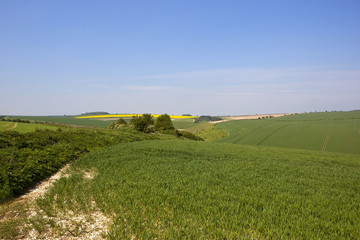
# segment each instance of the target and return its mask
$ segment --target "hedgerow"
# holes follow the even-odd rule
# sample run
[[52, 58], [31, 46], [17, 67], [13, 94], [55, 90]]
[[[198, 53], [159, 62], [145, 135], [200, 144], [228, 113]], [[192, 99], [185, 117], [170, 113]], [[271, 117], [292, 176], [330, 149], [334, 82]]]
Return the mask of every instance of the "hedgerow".
[[123, 128], [117, 131], [112, 131], [96, 129], [59, 129], [58, 131], [44, 130], [38, 130], [34, 132], [26, 133], [20, 133], [13, 131], [8, 131], [0, 132], [0, 202], [6, 201], [20, 194], [24, 193], [25, 190], [54, 173], [60, 168], [66, 164], [93, 150], [123, 142], [137, 141], [157, 138], [156, 136], [141, 133], [132, 129]]

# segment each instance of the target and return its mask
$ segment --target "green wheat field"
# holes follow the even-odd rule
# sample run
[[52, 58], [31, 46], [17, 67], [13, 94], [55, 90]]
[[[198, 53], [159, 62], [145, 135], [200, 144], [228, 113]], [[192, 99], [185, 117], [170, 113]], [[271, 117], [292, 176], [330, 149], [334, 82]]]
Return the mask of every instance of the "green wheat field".
[[[25, 207], [24, 219], [17, 222], [0, 222], [0, 238], [9, 239], [20, 234], [12, 229], [30, 229], [37, 239], [70, 237], [74, 239], [84, 237], [88, 232], [102, 231], [96, 238], [117, 239], [360, 239], [360, 111], [345, 112], [311, 113], [264, 119], [230, 121], [216, 124], [204, 123], [194, 123], [188, 120], [177, 124], [193, 133], [204, 137], [205, 141], [194, 141], [153, 134], [148, 135], [128, 130], [100, 130], [105, 142], [98, 142], [106, 147], [93, 151], [74, 161], [62, 176], [47, 192]], [[98, 129], [79, 130], [85, 137], [88, 130], [92, 132], [85, 140], [91, 142], [91, 136], [96, 136]], [[2, 122], [1, 128], [8, 128], [15, 123]], [[67, 142], [61, 145], [65, 150], [72, 145]], [[61, 130], [57, 130], [57, 138], [61, 137]], [[0, 209], [0, 218], [6, 214]], [[91, 228], [96, 223], [102, 227]], [[12, 143], [4, 139], [3, 144]]]

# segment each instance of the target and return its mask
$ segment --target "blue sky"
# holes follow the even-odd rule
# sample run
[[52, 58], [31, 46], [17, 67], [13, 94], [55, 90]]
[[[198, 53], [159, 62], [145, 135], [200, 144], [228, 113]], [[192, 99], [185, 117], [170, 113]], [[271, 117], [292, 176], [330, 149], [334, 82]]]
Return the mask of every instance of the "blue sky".
[[0, 114], [27, 115], [51, 115], [74, 114], [93, 111], [107, 111], [113, 113], [148, 113], [232, 115], [271, 113], [360, 109], [360, 2], [347, 0], [287, 1], [193, 1], [148, 1], [35, 0], [29, 1], [0, 1]]

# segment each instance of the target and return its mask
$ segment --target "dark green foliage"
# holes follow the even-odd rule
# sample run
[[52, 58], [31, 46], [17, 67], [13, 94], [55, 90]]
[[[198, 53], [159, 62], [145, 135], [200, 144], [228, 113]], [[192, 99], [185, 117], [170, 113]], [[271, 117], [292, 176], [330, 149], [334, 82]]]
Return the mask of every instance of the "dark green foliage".
[[174, 128], [173, 124], [169, 115], [165, 114], [161, 115], [156, 119], [154, 126], [157, 131], [172, 130], [174, 130]]
[[30, 122], [29, 120], [25, 120], [17, 118], [16, 119], [4, 117], [0, 118], [1, 121], [18, 122], [25, 123], [30, 123]]
[[154, 122], [153, 118], [151, 114], [144, 114], [140, 116], [135, 116], [131, 119], [130, 124], [135, 130], [140, 131], [146, 133], [153, 132], [154, 130]]
[[127, 122], [123, 119], [121, 117], [118, 121], [114, 122], [105, 128], [110, 129], [115, 129], [122, 128], [127, 126]]
[[161, 131], [161, 134], [173, 135], [178, 137], [181, 136], [180, 132], [178, 130], [174, 129], [167, 129], [169, 130], [165, 130]]
[[200, 116], [200, 117], [195, 119], [196, 124], [198, 122], [207, 121], [205, 122], [214, 121], [219, 121], [223, 119], [219, 117], [209, 116]]
[[61, 126], [63, 125], [70, 126], [78, 126], [95, 127], [104, 128], [109, 125], [109, 122], [96, 119], [79, 119], [74, 117], [46, 116], [26, 116], [12, 117], [10, 116], [6, 118], [9, 119], [15, 119], [20, 118], [23, 120], [31, 120], [29, 121], [33, 123], [50, 124]]
[[202, 138], [191, 133], [186, 131], [182, 131], [178, 133], [180, 133], [180, 137], [181, 136], [188, 139], [198, 141], [205, 141]]
[[15, 131], [6, 131], [0, 132], [0, 202], [3, 202], [22, 193], [28, 188], [32, 186], [38, 181], [42, 180], [54, 173], [65, 164], [93, 150], [123, 142], [134, 141], [157, 138], [154, 136], [142, 134], [132, 129], [125, 128], [118, 131], [94, 130], [75, 129], [67, 130], [58, 129], [58, 131], [42, 130], [22, 134]]

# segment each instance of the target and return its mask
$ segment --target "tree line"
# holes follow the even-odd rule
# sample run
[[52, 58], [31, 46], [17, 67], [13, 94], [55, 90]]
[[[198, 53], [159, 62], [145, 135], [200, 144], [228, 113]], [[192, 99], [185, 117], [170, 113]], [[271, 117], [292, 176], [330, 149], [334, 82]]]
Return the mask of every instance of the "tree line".
[[117, 129], [127, 127], [129, 127], [141, 132], [146, 133], [160, 133], [173, 135], [186, 138], [193, 140], [203, 141], [203, 139], [189, 132], [176, 130], [174, 127], [170, 117], [168, 114], [163, 114], [158, 117], [154, 120], [153, 115], [146, 113], [139, 116], [133, 116], [129, 123], [128, 123], [122, 118], [108, 126], [107, 129]]

